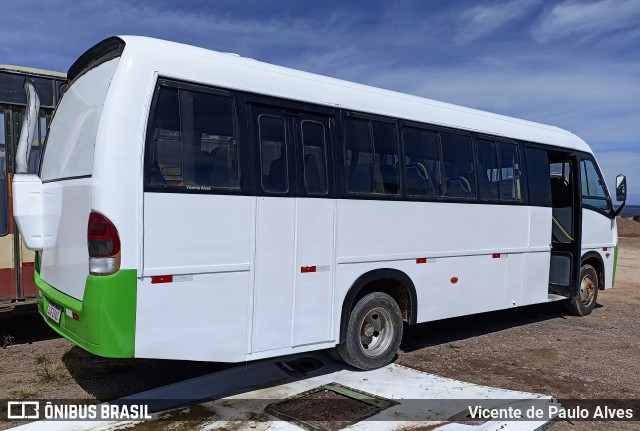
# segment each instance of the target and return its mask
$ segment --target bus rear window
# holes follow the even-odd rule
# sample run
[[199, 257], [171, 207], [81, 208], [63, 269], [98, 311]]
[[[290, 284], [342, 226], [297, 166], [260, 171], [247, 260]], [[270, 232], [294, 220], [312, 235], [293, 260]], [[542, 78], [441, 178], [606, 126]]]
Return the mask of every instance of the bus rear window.
[[81, 76], [68, 88], [57, 109], [49, 130], [40, 177], [44, 181], [53, 181], [74, 178], [91, 176], [93, 168], [93, 160], [95, 144], [99, 122], [103, 106], [110, 83], [119, 62], [119, 57], [90, 70]]
[[125, 44], [123, 40], [116, 36], [106, 39], [93, 46], [80, 56], [72, 65], [69, 69], [67, 75], [69, 82], [73, 82], [84, 74], [100, 65], [120, 56], [125, 48]]

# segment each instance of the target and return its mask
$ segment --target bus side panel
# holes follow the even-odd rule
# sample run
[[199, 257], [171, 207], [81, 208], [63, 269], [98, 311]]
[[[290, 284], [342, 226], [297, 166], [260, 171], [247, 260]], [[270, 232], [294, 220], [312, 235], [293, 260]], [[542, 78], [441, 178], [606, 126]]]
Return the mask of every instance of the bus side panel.
[[549, 281], [550, 259], [550, 252], [536, 252], [526, 254], [525, 259], [524, 284], [522, 305], [527, 305], [547, 302], [549, 297]]
[[173, 359], [238, 362], [245, 360], [247, 343], [249, 291], [249, 271], [195, 274], [183, 276], [184, 281], [174, 279], [171, 283], [153, 283], [151, 277], [145, 277], [138, 285], [135, 348], [135, 356], [141, 358]]
[[508, 266], [510, 258], [494, 258], [490, 255], [479, 255], [475, 256], [467, 256], [440, 258], [426, 264], [420, 265], [420, 276], [416, 281], [418, 293], [418, 321], [422, 322], [500, 309], [507, 307], [507, 292], [506, 283]]
[[296, 253], [295, 246], [296, 212], [295, 199], [277, 197], [258, 197], [256, 216], [256, 243], [254, 299], [251, 353], [290, 347], [292, 343], [294, 296], [294, 269]]
[[522, 304], [524, 305], [548, 302], [549, 282], [550, 252], [552, 217], [552, 209], [548, 207], [530, 207], [529, 248], [540, 251], [527, 253], [525, 260], [524, 283]]
[[[582, 209], [582, 255], [589, 251], [594, 251], [600, 254], [604, 265], [605, 278], [604, 283], [605, 290], [613, 286], [614, 263], [614, 252], [613, 247], [617, 245], [617, 226], [615, 220], [612, 220], [604, 215], [589, 209]], [[607, 251], [602, 249], [607, 248]]]
[[252, 197], [166, 193], [144, 193], [144, 277], [138, 287], [136, 331], [136, 356], [198, 360], [241, 361], [245, 358], [248, 339], [250, 298], [249, 289], [252, 211]]
[[523, 305], [523, 299], [524, 293], [523, 289], [524, 285], [525, 264], [527, 253], [513, 253], [511, 254], [507, 254], [506, 257], [501, 255], [500, 259], [508, 259], [506, 280], [507, 302], [507, 306], [518, 306]]
[[529, 212], [526, 206], [462, 204], [427, 202], [399, 202], [355, 200], [339, 200], [338, 205], [338, 258], [360, 260], [388, 260], [416, 255], [448, 256], [518, 252], [527, 251], [529, 240]]
[[[333, 287], [335, 269], [334, 256], [334, 214], [336, 201], [327, 199], [298, 199], [297, 246], [297, 256], [294, 270], [297, 274], [296, 279], [294, 315], [294, 333], [293, 342], [294, 346], [330, 341], [332, 339], [331, 334]], [[313, 271], [308, 269], [303, 273], [302, 267], [306, 268], [315, 267]]]
[[[343, 264], [340, 269], [338, 298], [342, 299], [353, 282], [368, 268], [403, 268], [415, 284], [418, 298], [418, 322], [505, 308], [520, 304], [522, 296], [523, 253], [528, 252], [529, 210], [526, 206], [452, 204], [427, 202], [393, 202], [347, 200], [338, 202], [338, 262]], [[428, 258], [426, 263], [417, 263], [417, 258]]]
[[[509, 258], [494, 258], [490, 255], [477, 255], [429, 259], [425, 264], [418, 264], [415, 259], [390, 261], [383, 264], [379, 262], [338, 264], [338, 286], [345, 287], [351, 286], [360, 275], [383, 267], [398, 270], [408, 275], [413, 281], [417, 292], [418, 310], [417, 323], [501, 309], [508, 307], [506, 282], [508, 275]], [[451, 281], [455, 277], [458, 281]]]

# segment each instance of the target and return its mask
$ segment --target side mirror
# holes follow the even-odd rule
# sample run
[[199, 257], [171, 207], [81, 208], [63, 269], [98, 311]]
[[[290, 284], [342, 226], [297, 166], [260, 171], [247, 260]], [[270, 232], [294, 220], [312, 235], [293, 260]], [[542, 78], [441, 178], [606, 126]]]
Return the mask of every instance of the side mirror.
[[616, 178], [616, 200], [622, 203], [620, 205], [616, 210], [612, 210], [610, 214], [610, 218], [614, 219], [616, 217], [620, 214], [622, 210], [625, 206], [627, 196], [627, 192], [626, 177], [620, 174]]
[[626, 201], [627, 193], [627, 191], [626, 176], [622, 175], [618, 175], [616, 178], [616, 200], [620, 202], [622, 202]]

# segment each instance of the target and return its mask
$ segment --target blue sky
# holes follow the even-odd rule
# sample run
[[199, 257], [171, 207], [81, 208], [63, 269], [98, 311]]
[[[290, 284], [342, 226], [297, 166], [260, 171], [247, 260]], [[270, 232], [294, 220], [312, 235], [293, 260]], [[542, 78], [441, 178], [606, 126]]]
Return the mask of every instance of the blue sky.
[[151, 36], [239, 54], [272, 63], [531, 120], [556, 125], [576, 133], [593, 147], [611, 190], [616, 173], [625, 173], [629, 179], [630, 203], [640, 204], [640, 0], [630, 0], [392, 1], [229, 1], [225, 0], [161, 1], [95, 0], [74, 1], [50, 0], [3, 0], [0, 21], [0, 62], [65, 71], [78, 55], [94, 43], [113, 34], [131, 34]]

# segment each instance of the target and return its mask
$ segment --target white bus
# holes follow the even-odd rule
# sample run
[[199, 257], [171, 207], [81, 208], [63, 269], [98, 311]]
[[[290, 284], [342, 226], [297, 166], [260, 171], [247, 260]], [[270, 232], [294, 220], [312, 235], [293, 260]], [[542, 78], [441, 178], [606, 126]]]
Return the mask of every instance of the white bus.
[[[35, 271], [40, 311], [51, 328], [89, 352], [108, 357], [141, 357], [236, 362], [327, 348], [353, 366], [368, 370], [390, 363], [399, 347], [404, 325], [564, 299], [572, 313], [586, 315], [593, 309], [599, 290], [613, 287], [617, 247], [616, 214], [591, 149], [579, 137], [557, 128], [271, 65], [235, 55], [141, 37], [112, 37], [87, 50], [68, 70], [70, 84], [53, 118], [38, 175], [15, 175], [14, 211], [27, 246], [38, 251]], [[619, 200], [624, 200], [626, 184], [620, 176]]]

